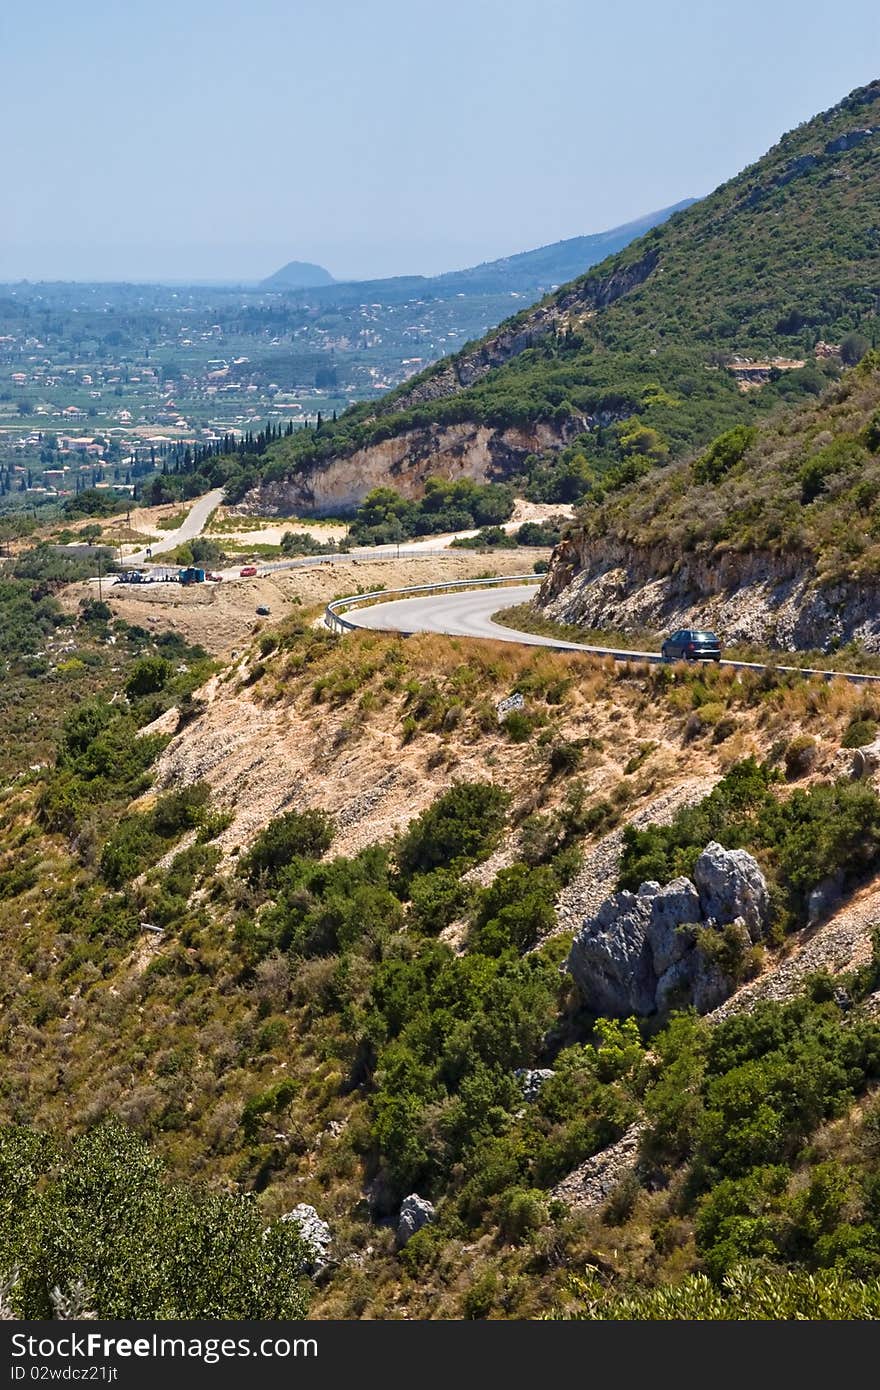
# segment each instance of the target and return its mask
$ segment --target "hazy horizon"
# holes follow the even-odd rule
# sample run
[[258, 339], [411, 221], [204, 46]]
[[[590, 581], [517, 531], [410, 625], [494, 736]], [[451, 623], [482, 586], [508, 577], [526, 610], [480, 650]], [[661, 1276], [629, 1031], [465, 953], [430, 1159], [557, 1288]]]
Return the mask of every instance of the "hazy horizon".
[[378, 0], [370, 7], [342, 0], [331, 11], [314, 0], [255, 0], [245, 9], [231, 0], [154, 0], [148, 11], [103, 0], [46, 0], [40, 7], [8, 7], [0, 19], [0, 42], [9, 59], [0, 104], [17, 140], [7, 149], [4, 216], [0, 229], [0, 280], [231, 284], [262, 280], [290, 260], [314, 261], [340, 281], [435, 274], [613, 227], [710, 190], [761, 155], [781, 134], [876, 76], [880, 68], [880, 16], [869, 0], [853, 0], [844, 26], [829, 26], [825, 6], [795, 3], [658, 7], [641, 0], [617, 8], [570, 0], [539, 6], [532, 0], [449, 0], [442, 11], [401, 0]]
[[[104, 274], [96, 277], [73, 277], [61, 275], [19, 276], [14, 279], [0, 277], [0, 283], [13, 285], [22, 284], [56, 283], [158, 285], [169, 287], [220, 287], [252, 286], [259, 283], [291, 261], [302, 261], [302, 257], [288, 256], [286, 260], [276, 258], [271, 270], [250, 277], [219, 274], [212, 276], [205, 275], [203, 260], [200, 273], [182, 277], [176, 273], [133, 276]], [[429, 276], [471, 268], [485, 262], [541, 248], [523, 246], [500, 252], [496, 256], [443, 266], [440, 270], [420, 271], [408, 270], [392, 272], [392, 276], [424, 275]], [[338, 283], [369, 281], [390, 277], [348, 275], [334, 271], [332, 267], [324, 265]], [[590, 228], [573, 236], [604, 234], [629, 224], [623, 223], [607, 227]], [[642, 215], [628, 221], [636, 223], [663, 209], [646, 209]], [[129, 256], [131, 248], [121, 248], [121, 255]], [[191, 247], [189, 255], [194, 258], [197, 251]], [[244, 248], [252, 252], [257, 248]], [[188, 259], [184, 250], [183, 260]], [[193, 259], [192, 264], [200, 263]]]

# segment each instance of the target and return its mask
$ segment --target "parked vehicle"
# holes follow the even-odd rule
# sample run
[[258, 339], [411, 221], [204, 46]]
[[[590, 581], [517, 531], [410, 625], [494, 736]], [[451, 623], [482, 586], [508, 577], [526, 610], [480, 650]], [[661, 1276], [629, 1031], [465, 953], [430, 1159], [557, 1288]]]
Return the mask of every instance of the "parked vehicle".
[[662, 644], [661, 655], [664, 661], [684, 660], [689, 661], [721, 661], [721, 644], [716, 634], [705, 630], [683, 629], [670, 635]]
[[257, 567], [254, 565], [246, 565], [240, 569], [240, 577], [251, 577], [257, 575]]
[[205, 576], [207, 581], [214, 582], [222, 582], [223, 576], [217, 572], [207, 571]]
[[256, 614], [263, 616], [269, 616], [271, 611], [269, 607], [265, 605], [260, 605], [256, 607]]

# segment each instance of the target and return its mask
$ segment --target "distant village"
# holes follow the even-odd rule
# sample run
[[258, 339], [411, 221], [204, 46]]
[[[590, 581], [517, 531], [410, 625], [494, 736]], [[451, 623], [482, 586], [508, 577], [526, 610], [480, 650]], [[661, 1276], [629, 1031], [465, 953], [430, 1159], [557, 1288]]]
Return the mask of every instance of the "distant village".
[[[403, 305], [361, 304], [333, 317], [332, 327], [314, 315], [288, 322], [276, 311], [269, 324], [197, 321], [189, 301], [196, 293], [186, 291], [179, 309], [129, 308], [111, 303], [99, 311], [77, 301], [39, 317], [47, 332], [0, 332], [0, 499], [23, 493], [38, 499], [64, 498], [91, 487], [137, 494], [139, 479], [160, 468], [170, 449], [211, 445], [272, 423], [314, 424], [318, 415], [382, 393], [410, 377], [462, 340], [465, 331], [452, 325], [438, 333], [437, 308], [418, 301]], [[125, 336], [114, 324], [123, 311], [144, 339], [153, 330], [154, 344], [109, 352], [110, 340]], [[0, 330], [16, 326], [0, 316]], [[38, 317], [28, 304], [26, 322]]]

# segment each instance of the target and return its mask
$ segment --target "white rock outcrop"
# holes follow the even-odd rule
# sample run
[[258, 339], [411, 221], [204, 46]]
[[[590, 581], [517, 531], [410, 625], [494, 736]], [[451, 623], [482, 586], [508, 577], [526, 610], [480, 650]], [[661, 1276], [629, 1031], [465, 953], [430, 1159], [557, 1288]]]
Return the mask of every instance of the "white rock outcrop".
[[546, 1081], [553, 1077], [555, 1073], [552, 1069], [546, 1068], [529, 1069], [525, 1068], [517, 1068], [514, 1073], [522, 1086], [524, 1099], [529, 1102], [534, 1101], [537, 1097]]
[[320, 1274], [327, 1265], [329, 1250], [332, 1240], [332, 1234], [329, 1225], [321, 1219], [313, 1206], [301, 1203], [280, 1218], [283, 1222], [295, 1222], [308, 1253], [309, 1270], [314, 1275]]
[[693, 881], [683, 876], [664, 886], [651, 880], [642, 884], [636, 894], [626, 890], [609, 896], [576, 934], [566, 963], [588, 1008], [598, 1016], [648, 1015], [691, 1004], [703, 1013], [721, 1003], [730, 993], [734, 983], [724, 975], [713, 955], [699, 948], [699, 928], [732, 928], [740, 934], [744, 949], [761, 938], [769, 920], [770, 904], [766, 881], [755, 859], [744, 850], [728, 850], [712, 841], [697, 860]]
[[435, 1208], [431, 1202], [414, 1193], [407, 1196], [402, 1202], [400, 1212], [397, 1229], [397, 1245], [402, 1248], [415, 1233], [435, 1220]]

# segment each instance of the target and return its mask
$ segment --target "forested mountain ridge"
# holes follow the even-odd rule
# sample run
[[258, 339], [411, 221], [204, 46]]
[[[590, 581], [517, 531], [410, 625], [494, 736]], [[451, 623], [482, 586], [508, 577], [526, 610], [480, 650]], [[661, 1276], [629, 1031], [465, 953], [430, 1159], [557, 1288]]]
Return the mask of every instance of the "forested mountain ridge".
[[384, 302], [408, 299], [419, 293], [431, 298], [515, 291], [520, 293], [549, 287], [573, 279], [694, 201], [688, 199], [605, 231], [569, 238], [466, 268], [430, 276], [404, 275], [374, 280], [333, 282], [331, 277], [324, 281], [312, 283], [299, 277], [300, 263], [291, 262], [295, 275], [289, 275], [287, 265], [261, 283], [263, 288], [303, 290], [302, 300], [313, 304], [358, 303], [366, 297]]
[[[488, 429], [484, 467], [494, 465], [492, 442], [498, 433], [517, 427], [533, 438], [539, 422], [556, 434], [551, 448], [564, 447], [577, 433], [596, 478], [618, 465], [664, 462], [706, 443], [723, 428], [751, 420], [781, 402], [822, 388], [826, 359], [813, 360], [818, 343], [838, 344], [854, 331], [870, 337], [875, 329], [880, 275], [880, 82], [873, 82], [787, 134], [756, 163], [575, 281], [381, 399], [355, 407], [317, 432], [303, 433], [269, 451], [257, 470], [267, 479], [312, 474], [375, 444], [413, 439], [408, 459], [438, 452], [431, 464], [448, 473], [474, 463], [471, 442], [445, 450], [429, 437], [452, 426]], [[746, 391], [732, 369], [738, 357], [765, 360], [770, 381], [759, 391]], [[501, 467], [525, 466], [526, 453], [514, 450]], [[772, 358], [784, 359], [785, 372], [773, 367]]]

